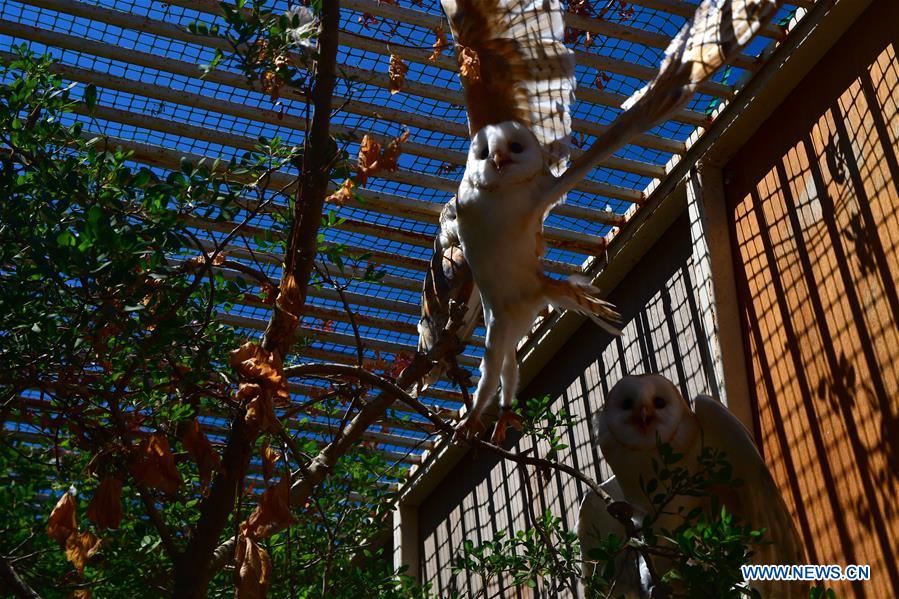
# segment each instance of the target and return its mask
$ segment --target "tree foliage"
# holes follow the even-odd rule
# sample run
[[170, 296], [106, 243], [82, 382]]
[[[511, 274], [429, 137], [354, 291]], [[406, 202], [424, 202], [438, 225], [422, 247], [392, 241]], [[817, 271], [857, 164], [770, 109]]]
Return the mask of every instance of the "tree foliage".
[[[265, 272], [248, 272], [246, 277], [225, 277], [221, 268], [230, 264], [224, 240], [214, 245], [199, 238], [195, 225], [202, 221], [230, 226], [249, 216], [246, 198], [261, 194], [270, 173], [293, 161], [295, 150], [270, 140], [231, 163], [193, 164], [183, 161], [179, 172], [139, 166], [129, 153], [108, 145], [102, 136], [88, 137], [71, 112], [77, 101], [91, 107], [97, 100], [96, 89], [65, 84], [53, 71], [52, 61], [22, 52], [19, 58], [3, 68], [4, 85], [0, 89], [0, 223], [0, 311], [5, 319], [0, 335], [2, 414], [7, 430], [0, 438], [0, 463], [12, 482], [0, 488], [5, 555], [28, 582], [48, 597], [93, 592], [100, 596], [158, 596], [171, 592], [171, 572], [191, 535], [232, 420], [243, 415], [235, 399], [235, 379], [228, 366], [230, 352], [242, 344], [244, 337], [215, 317], [234, 303], [256, 295]], [[359, 543], [382, 535], [391, 492], [379, 481], [399, 474], [377, 454], [362, 446], [350, 452], [306, 506], [299, 524], [262, 542], [276, 570], [292, 574], [273, 577], [270, 588], [280, 595], [355, 597], [362, 588], [397, 596], [408, 583], [389, 568], [380, 548]], [[276, 477], [290, 477], [290, 464], [315, 455], [320, 447], [310, 438], [295, 438], [289, 448], [279, 436], [258, 440], [256, 454], [269, 441], [282, 456]], [[231, 519], [237, 524], [251, 515], [264, 490], [278, 486], [247, 481]], [[55, 539], [45, 533], [53, 506], [61, 499], [75, 527], [55, 528]], [[231, 572], [224, 572], [214, 579], [209, 595], [231, 594]], [[341, 417], [341, 402], [323, 397], [320, 410]], [[289, 226], [289, 219], [276, 217], [269, 240]], [[356, 558], [365, 549], [370, 559]]]

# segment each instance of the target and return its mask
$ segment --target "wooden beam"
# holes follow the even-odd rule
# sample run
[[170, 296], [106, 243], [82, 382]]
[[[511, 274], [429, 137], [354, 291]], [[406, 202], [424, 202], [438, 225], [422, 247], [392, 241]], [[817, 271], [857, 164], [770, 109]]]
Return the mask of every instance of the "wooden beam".
[[[326, 343], [344, 347], [352, 352], [356, 352], [356, 340], [353, 334], [307, 328], [300, 328], [298, 334], [304, 337], [322, 343]], [[361, 341], [364, 349], [394, 354], [414, 354], [416, 350], [414, 346], [386, 340], [367, 337], [362, 337]], [[233, 326], [255, 330], [265, 330], [266, 322], [262, 320], [232, 313], [218, 313], [217, 317], [220, 321]], [[457, 357], [460, 365], [476, 368], [480, 365], [480, 358], [462, 354]]]
[[[362, 188], [357, 191], [364, 203], [353, 201], [347, 203], [361, 209], [377, 211], [384, 214], [435, 224], [443, 204], [415, 199]], [[201, 155], [112, 137], [108, 137], [111, 144], [133, 152], [135, 159], [164, 168], [178, 168], [183, 157], [198, 165], [202, 160], [207, 164], [213, 164], [213, 158]], [[600, 255], [605, 246], [605, 241], [600, 237], [567, 231], [552, 227], [545, 227], [546, 240], [550, 246], [577, 252], [590, 256]], [[584, 219], [603, 224], [618, 225], [622, 224], [622, 217], [614, 212], [597, 210], [568, 204], [563, 204], [553, 209], [552, 214]], [[272, 186], [276, 189], [289, 187], [293, 180], [292, 176], [285, 173], [277, 172], [271, 176]]]
[[[256, 138], [171, 120], [103, 105], [96, 105], [90, 113], [84, 104], [75, 104], [74, 113], [131, 126], [212, 143], [222, 146], [252, 151], [259, 145]], [[459, 187], [458, 181], [424, 173], [399, 169], [394, 172], [382, 172], [377, 177], [407, 185], [430, 188], [453, 195]], [[587, 180], [578, 185], [577, 189], [595, 195], [599, 195], [628, 202], [639, 202], [643, 200], [643, 193], [632, 189], [595, 181]], [[585, 218], [592, 221], [613, 226], [620, 225], [623, 221], [621, 216], [613, 212], [601, 210], [580, 209], [578, 218]], [[555, 208], [556, 213], [563, 216], [570, 216], [570, 204], [564, 204]], [[404, 143], [402, 151], [408, 150]]]
[[[655, 48], [666, 49], [672, 40], [666, 35], [611, 22], [605, 19], [586, 17], [565, 11], [563, 15], [567, 26], [607, 37], [628, 41]], [[428, 29], [433, 29], [446, 19], [442, 16], [380, 2], [376, 0], [348, 0], [342, 5], [345, 8], [400, 22], [406, 23]], [[751, 57], [740, 55], [734, 67], [754, 62]], [[691, 17], [695, 11], [695, 6], [691, 9], [681, 9], [681, 16]], [[175, 4], [186, 3], [188, 0], [173, 0]], [[578, 62], [582, 60], [579, 55]]]
[[[463, 402], [461, 394], [457, 391], [436, 388], [432, 386], [421, 394], [423, 398], [430, 398], [462, 405]], [[314, 386], [302, 384], [292, 381], [288, 383], [289, 388], [292, 393], [298, 393], [308, 397], [312, 397], [312, 393], [320, 388]], [[444, 407], [428, 405], [428, 407], [435, 413], [442, 418], [446, 418], [453, 419], [458, 417], [458, 410]], [[418, 414], [400, 402], [396, 402], [391, 409], [407, 412], [411, 414]], [[415, 422], [415, 424], [423, 426], [427, 430], [432, 430], [432, 424], [428, 421]], [[423, 403], [427, 403], [427, 399], [423, 399]]]
[[[103, 22], [119, 27], [153, 34], [186, 43], [228, 52], [233, 50], [226, 41], [220, 38], [193, 34], [174, 24], [99, 6], [86, 4], [77, 0], [27, 0], [30, 5]], [[403, 88], [404, 92], [459, 106], [465, 106], [461, 92], [438, 87], [407, 79]], [[350, 65], [342, 65], [340, 71], [365, 83], [386, 89], [391, 86], [386, 74], [357, 68]], [[587, 89], [581, 91], [581, 100], [617, 108], [626, 100], [626, 96]], [[603, 21], [568, 15], [584, 21], [595, 21], [633, 37], [669, 39], [664, 36]], [[673, 119], [700, 126], [704, 119], [704, 114], [682, 108], [673, 115]], [[371, 2], [380, 9], [399, 10], [404, 13], [414, 13], [419, 11]], [[630, 39], [616, 35], [620, 39]], [[189, 7], [196, 10], [196, 6]]]
[[[345, 30], [341, 37], [341, 43], [348, 47], [386, 56], [394, 54], [406, 61], [435, 67], [455, 72], [459, 69], [457, 63], [452, 57], [452, 50], [439, 56], [434, 60], [430, 60], [432, 50], [428, 48], [414, 48], [401, 45], [389, 44], [383, 41]], [[647, 81], [657, 75], [658, 69], [647, 65], [641, 65], [618, 59], [575, 49], [576, 62], [601, 70], [613, 72]], [[443, 19], [442, 17], [396, 6], [387, 5], [384, 11], [396, 17], [385, 17], [393, 20], [402, 19], [406, 14], [413, 19], [413, 24], [433, 30]], [[209, 3], [197, 3], [192, 0], [171, 0], [171, 4], [217, 16], [221, 14], [220, 8]], [[700, 92], [728, 99], [733, 97], [733, 89], [728, 86], [708, 81], [700, 86]], [[344, 8], [375, 14], [371, 7], [359, 9], [364, 4], [371, 4], [365, 1], [352, 3]], [[622, 27], [597, 18], [600, 27]], [[383, 4], [377, 2], [379, 10]]]
[[[305, 122], [289, 115], [179, 90], [173, 90], [142, 82], [130, 82], [124, 79], [68, 65], [54, 65], [54, 69], [68, 78], [155, 99], [193, 106], [215, 112], [214, 103], [221, 103], [222, 113], [305, 130]], [[464, 124], [432, 118], [424, 115], [342, 98], [335, 98], [343, 109], [352, 114], [391, 121], [399, 124], [468, 139], [468, 130]], [[110, 44], [64, 34], [0, 19], [0, 33], [32, 40], [46, 45], [78, 51], [113, 60], [121, 60], [121, 49]], [[204, 76], [195, 64], [132, 50], [128, 54], [128, 63], [197, 79], [203, 78], [208, 81], [240, 89], [259, 91], [238, 74], [220, 70], [212, 70]], [[649, 134], [640, 134], [633, 139], [635, 145], [670, 153], [680, 154], [685, 151], [685, 143]], [[594, 137], [600, 135], [608, 126], [576, 119], [572, 122], [576, 130]], [[283, 90], [284, 97], [299, 102], [305, 102], [306, 98], [293, 88]], [[355, 131], [332, 124], [335, 135], [355, 136]], [[0, 53], [8, 61], [15, 57], [10, 53]], [[433, 149], [428, 158], [441, 159], [433, 154], [434, 146], [425, 146]]]

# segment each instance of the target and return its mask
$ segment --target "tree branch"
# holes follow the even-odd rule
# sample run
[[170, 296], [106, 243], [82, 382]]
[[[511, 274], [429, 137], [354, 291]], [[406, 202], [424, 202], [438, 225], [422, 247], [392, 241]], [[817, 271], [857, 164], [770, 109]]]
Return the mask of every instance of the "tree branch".
[[9, 560], [6, 556], [0, 555], [0, 582], [2, 582], [0, 589], [10, 592], [16, 597], [20, 599], [41, 599], [41, 596], [22, 579], [16, 571]]
[[[416, 354], [412, 361], [400, 374], [395, 383], [361, 368], [334, 364], [318, 365], [302, 365], [285, 369], [285, 375], [296, 376], [302, 374], [341, 374], [363, 380], [380, 389], [381, 393], [369, 403], [365, 404], [337, 438], [327, 445], [309, 464], [305, 470], [301, 469], [301, 477], [291, 486], [290, 503], [293, 507], [303, 506], [317, 486], [331, 474], [339, 458], [350, 450], [362, 437], [365, 431], [380, 418], [396, 399], [406, 402], [417, 411], [433, 422], [438, 423], [443, 431], [453, 431], [451, 426], [435, 416], [424, 406], [403, 390], [421, 380], [432, 368], [435, 361], [456, 351], [459, 343], [457, 332], [462, 325], [465, 307], [457, 304], [453, 308], [447, 328], [439, 335], [437, 341], [427, 354]], [[225, 566], [230, 559], [236, 539], [232, 537], [216, 548], [214, 558], [210, 564], [209, 577]], [[315, 372], [315, 366], [324, 367], [324, 371]]]
[[[287, 355], [294, 340], [300, 313], [305, 303], [309, 279], [317, 251], [317, 235], [330, 176], [330, 165], [336, 150], [329, 133], [339, 35], [338, 30], [340, 14], [339, 0], [331, 0], [321, 3], [319, 47], [311, 99], [314, 112], [309, 133], [306, 137], [302, 164], [278, 298], [260, 344], [268, 353], [282, 359]], [[235, 502], [240, 482], [246, 473], [259, 432], [257, 427], [248, 423], [242, 410], [238, 410], [233, 419], [221, 466], [212, 483], [209, 494], [200, 505], [200, 517], [182, 557], [175, 565], [174, 598], [199, 599], [205, 596], [210, 579], [216, 570], [209, 567], [212, 560], [218, 562], [222, 556], [216, 548]], [[224, 554], [227, 559], [234, 551]]]
[[[456, 432], [452, 425], [433, 413], [419, 401], [411, 396], [398, 385], [376, 374], [357, 367], [338, 364], [301, 364], [284, 369], [287, 376], [307, 376], [315, 374], [328, 374], [352, 377], [378, 388], [384, 393], [391, 395], [431, 421], [440, 432], [451, 436]], [[513, 452], [478, 438], [471, 438], [467, 441], [474, 446], [483, 448], [516, 463], [558, 470], [578, 479], [599, 495], [608, 506], [614, 501], [594, 480], [569, 465], [528, 455], [520, 452]]]
[[145, 508], [147, 515], [159, 534], [163, 546], [166, 552], [174, 563], [179, 557], [179, 553], [177, 545], [171, 532], [154, 504], [153, 500], [145, 486], [135, 481], [135, 485], [137, 489]]

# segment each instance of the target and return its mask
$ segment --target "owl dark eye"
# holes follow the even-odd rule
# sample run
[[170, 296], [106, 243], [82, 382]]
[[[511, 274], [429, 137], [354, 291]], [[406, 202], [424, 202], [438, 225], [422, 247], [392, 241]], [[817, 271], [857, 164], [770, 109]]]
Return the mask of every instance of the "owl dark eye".
[[622, 401], [621, 408], [624, 410], [631, 410], [633, 407], [633, 400], [629, 398]]
[[488, 158], [489, 152], [488, 148], [484, 147], [478, 154], [478, 158], [482, 160], [484, 160]]
[[523, 147], [520, 143], [514, 142], [510, 145], [510, 149], [513, 153], [518, 154], [522, 152], [523, 152]]
[[653, 401], [653, 404], [656, 409], [661, 409], [665, 407], [666, 403], [664, 399], [660, 397], [655, 397]]

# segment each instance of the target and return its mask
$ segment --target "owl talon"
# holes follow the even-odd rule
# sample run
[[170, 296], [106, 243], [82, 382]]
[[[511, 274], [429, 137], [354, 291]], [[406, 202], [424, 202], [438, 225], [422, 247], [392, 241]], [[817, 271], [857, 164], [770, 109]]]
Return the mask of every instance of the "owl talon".
[[457, 441], [478, 437], [486, 431], [486, 429], [480, 417], [472, 413], [456, 426], [455, 432], [453, 438]]
[[520, 431], [522, 427], [523, 422], [521, 417], [510, 409], [502, 408], [500, 414], [499, 419], [497, 420], [491, 442], [495, 445], [502, 445], [505, 441], [507, 428], [510, 426], [515, 429]]

